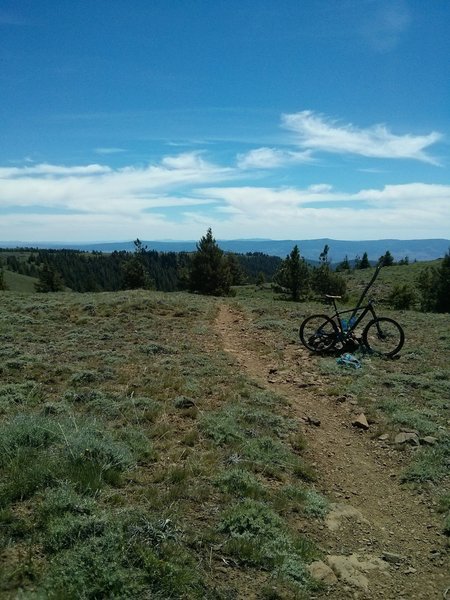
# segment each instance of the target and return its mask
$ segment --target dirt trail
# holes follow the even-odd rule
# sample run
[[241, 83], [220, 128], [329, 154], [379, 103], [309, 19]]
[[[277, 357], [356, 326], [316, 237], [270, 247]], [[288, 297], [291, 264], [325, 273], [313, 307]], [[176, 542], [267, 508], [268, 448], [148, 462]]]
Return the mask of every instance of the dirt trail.
[[[369, 433], [351, 426], [354, 407], [348, 402], [340, 402], [326, 395], [316, 368], [316, 359], [307, 351], [298, 345], [287, 345], [283, 350], [283, 368], [278, 371], [264, 353], [262, 334], [256, 335], [243, 314], [225, 304], [221, 304], [216, 324], [225, 351], [229, 352], [249, 376], [286, 398], [291, 416], [305, 422], [304, 431], [308, 444], [308, 458], [317, 468], [318, 478], [317, 487], [333, 503], [334, 509], [325, 524], [319, 529], [315, 523], [310, 533], [328, 555], [339, 555], [338, 560], [329, 559], [339, 577], [339, 582], [323, 595], [333, 598], [357, 598], [409, 600], [421, 599], [428, 600], [450, 598], [449, 564], [445, 552], [441, 521], [428, 505], [427, 498], [413, 492], [401, 485], [398, 479], [401, 457], [384, 442], [371, 439]], [[349, 561], [348, 557], [354, 553], [359, 558]], [[320, 420], [320, 425], [313, 425], [314, 420]]]

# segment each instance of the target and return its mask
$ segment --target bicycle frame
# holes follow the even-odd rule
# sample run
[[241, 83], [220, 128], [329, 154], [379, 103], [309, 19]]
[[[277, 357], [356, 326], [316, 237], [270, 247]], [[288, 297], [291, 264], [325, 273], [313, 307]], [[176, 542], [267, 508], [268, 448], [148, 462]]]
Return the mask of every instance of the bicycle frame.
[[[381, 269], [383, 266], [383, 262], [377, 265], [377, 266], [371, 279], [363, 291], [357, 303], [356, 307], [342, 311], [338, 311], [336, 304], [336, 297], [331, 296], [327, 296], [332, 302], [335, 312], [330, 318], [336, 318], [340, 332], [340, 337], [344, 338], [351, 334], [366, 316], [369, 312], [375, 320], [377, 317], [373, 306], [373, 302], [370, 300], [366, 306], [361, 306], [365, 297], [377, 278]], [[351, 313], [348, 322], [348, 326], [344, 327], [341, 315], [347, 314]]]
[[[355, 308], [339, 311], [337, 308], [336, 303], [334, 298], [331, 298], [335, 312], [329, 317], [332, 319], [336, 319], [341, 336], [342, 337], [346, 337], [354, 331], [369, 312], [374, 320], [377, 318], [372, 301], [369, 301], [367, 305], [363, 306], [359, 303]], [[346, 326], [344, 327], [341, 315], [351, 314]], [[360, 312], [359, 316], [355, 316]]]

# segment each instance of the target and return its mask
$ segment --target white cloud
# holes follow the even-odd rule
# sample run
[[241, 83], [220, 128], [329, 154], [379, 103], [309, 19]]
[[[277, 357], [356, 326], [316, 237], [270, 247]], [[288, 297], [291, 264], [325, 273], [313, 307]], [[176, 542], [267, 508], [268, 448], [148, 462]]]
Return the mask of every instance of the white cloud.
[[441, 139], [442, 135], [436, 131], [422, 136], [409, 134], [401, 135], [395, 135], [384, 125], [380, 124], [364, 129], [357, 128], [351, 124], [340, 125], [324, 116], [315, 113], [309, 110], [296, 113], [282, 115], [282, 125], [297, 136], [296, 143], [301, 147], [312, 150], [336, 153], [350, 153], [368, 157], [380, 158], [413, 159], [437, 165], [438, 161], [425, 152], [427, 148]]
[[96, 164], [94, 164], [83, 166], [65, 166], [42, 163], [31, 167], [0, 167], [0, 179], [28, 177], [31, 175], [38, 176], [69, 176], [92, 175], [96, 175], [104, 173], [110, 173], [111, 171], [110, 167]]
[[[144, 167], [126, 167], [116, 170], [100, 165], [92, 165], [68, 167], [44, 164], [31, 167], [0, 169], [0, 207], [6, 207], [10, 210], [14, 207], [46, 207], [93, 213], [110, 213], [115, 211], [119, 214], [135, 214], [148, 208], [174, 206], [175, 199], [170, 190], [181, 189], [187, 185], [196, 185], [222, 181], [230, 177], [231, 171], [207, 162], [196, 155], [183, 154], [177, 157], [165, 157], [161, 164]], [[203, 204], [205, 200], [181, 194], [176, 205]]]
[[312, 161], [311, 152], [308, 150], [300, 152], [282, 150], [273, 148], [262, 147], [243, 154], [239, 154], [237, 158], [238, 167], [242, 169], [268, 169], [285, 166], [297, 163], [304, 163]]
[[227, 168], [208, 162], [199, 152], [164, 157], [158, 164], [143, 167], [129, 166], [116, 169], [102, 165], [67, 166], [42, 164], [0, 169], [0, 240], [44, 241], [55, 240], [77, 241], [141, 239], [198, 239], [210, 225], [216, 238], [269, 237], [277, 239], [327, 237], [354, 239], [397, 237], [447, 237], [450, 220], [450, 185], [415, 183], [369, 187], [352, 192], [338, 189], [323, 181], [308, 186], [260, 187], [236, 183], [237, 178], [248, 177], [248, 171]]
[[416, 238], [425, 237], [448, 237], [448, 224], [450, 220], [450, 186], [414, 183], [411, 184], [386, 186], [380, 189], [368, 189], [353, 193], [339, 192], [324, 184], [313, 185], [305, 189], [290, 188], [286, 189], [251, 187], [210, 188], [196, 191], [223, 203], [218, 211], [224, 217], [213, 224], [220, 231], [215, 236], [230, 237], [269, 237], [277, 239], [327, 237], [346, 239], [363, 239], [393, 237]]

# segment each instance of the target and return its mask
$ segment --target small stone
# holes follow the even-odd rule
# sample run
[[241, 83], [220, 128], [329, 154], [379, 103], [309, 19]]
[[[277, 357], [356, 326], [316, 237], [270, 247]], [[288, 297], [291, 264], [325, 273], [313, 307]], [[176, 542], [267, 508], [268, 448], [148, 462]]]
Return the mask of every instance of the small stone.
[[321, 423], [320, 419], [316, 418], [317, 417], [308, 416], [307, 418], [307, 422], [312, 425], [319, 427]]
[[399, 564], [405, 561], [406, 561], [406, 557], [398, 554], [385, 551], [383, 551], [381, 557], [382, 559], [392, 564]]
[[420, 443], [424, 445], [434, 446], [437, 443], [438, 439], [432, 436], [426, 436], [420, 439]]
[[389, 434], [386, 433], [381, 435], [377, 438], [381, 441], [385, 441], [389, 440]]
[[420, 445], [419, 438], [417, 434], [412, 432], [401, 432], [395, 436], [394, 443], [399, 445], [404, 444], [409, 444], [414, 446], [418, 446]]
[[404, 571], [404, 574], [413, 574], [417, 572], [416, 569], [410, 566]]
[[369, 429], [369, 425], [366, 416], [363, 414], [365, 413], [361, 413], [352, 421], [352, 425], [355, 427], [362, 428], [360, 429], [368, 430]]
[[307, 566], [307, 569], [312, 579], [322, 582], [328, 585], [332, 585], [337, 583], [338, 579], [332, 569], [322, 561], [319, 560], [314, 562]]

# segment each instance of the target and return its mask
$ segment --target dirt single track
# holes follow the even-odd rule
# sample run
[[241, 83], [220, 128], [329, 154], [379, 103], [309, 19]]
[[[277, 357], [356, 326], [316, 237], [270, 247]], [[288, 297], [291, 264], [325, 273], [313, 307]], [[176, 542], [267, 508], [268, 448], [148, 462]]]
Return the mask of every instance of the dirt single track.
[[[251, 323], [236, 307], [220, 303], [216, 325], [224, 350], [232, 355], [241, 369], [253, 379], [283, 396], [287, 402], [290, 416], [302, 422], [307, 444], [307, 457], [316, 467], [318, 476], [317, 487], [332, 503], [332, 512], [323, 525], [312, 524], [309, 533], [328, 556], [340, 557], [335, 563], [328, 559], [339, 579], [337, 583], [315, 597], [414, 600], [450, 599], [450, 572], [441, 520], [429, 505], [428, 497], [411, 490], [400, 483], [401, 455], [386, 442], [371, 438], [370, 433], [352, 426], [355, 404], [329, 397], [321, 381], [316, 358], [299, 345], [286, 344], [282, 351], [282, 367], [275, 367], [265, 351], [263, 335], [252, 330]], [[354, 570], [355, 580], [340, 571], [339, 560], [347, 561], [352, 555], [356, 565], [361, 564], [361, 570]], [[362, 575], [362, 583], [358, 586], [358, 575]]]

